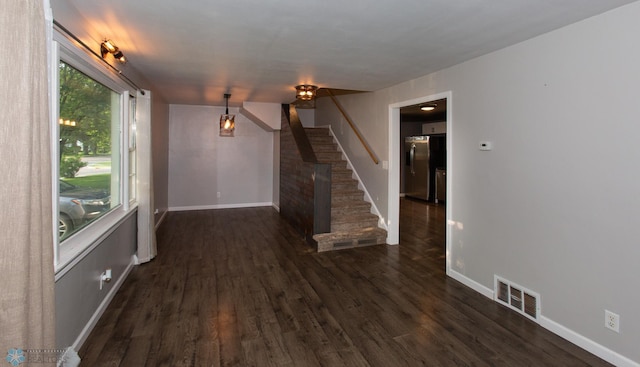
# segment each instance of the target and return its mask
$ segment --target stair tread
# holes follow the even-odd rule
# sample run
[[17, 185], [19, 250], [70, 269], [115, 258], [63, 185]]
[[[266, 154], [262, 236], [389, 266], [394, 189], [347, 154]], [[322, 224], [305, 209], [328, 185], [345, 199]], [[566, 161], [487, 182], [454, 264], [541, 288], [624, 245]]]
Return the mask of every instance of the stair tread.
[[381, 234], [387, 235], [387, 231], [381, 228], [377, 227], [368, 227], [350, 231], [339, 231], [327, 233], [323, 233], [314, 235], [314, 239], [316, 236], [321, 238], [332, 237], [336, 237], [348, 235], [353, 237], [354, 236], [368, 236], [374, 234], [376, 235]]
[[351, 215], [335, 215], [331, 217], [332, 221], [344, 223], [349, 222], [361, 220], [372, 219], [378, 219], [377, 215], [374, 214], [370, 212], [362, 212], [358, 213], [355, 213]]
[[382, 244], [386, 241], [387, 232], [377, 226], [379, 219], [377, 215], [371, 213], [371, 203], [364, 200], [364, 192], [360, 189], [358, 180], [353, 178], [353, 171], [347, 166], [347, 162], [328, 128], [305, 128], [308, 137], [319, 163], [331, 164], [332, 183], [331, 188], [331, 232], [313, 235], [318, 244], [318, 252]]
[[340, 201], [333, 203], [332, 207], [335, 207], [336, 209], [341, 208], [339, 209], [351, 207], [357, 208], [366, 207], [370, 207], [371, 204], [363, 199], [361, 200], [346, 200]]
[[353, 188], [348, 188], [340, 187], [342, 188], [332, 187], [331, 191], [332, 195], [335, 194], [361, 194], [365, 195], [363, 191], [354, 186]]
[[330, 132], [328, 128], [310, 128], [308, 127], [303, 129], [307, 132], [308, 136], [310, 134], [324, 135], [322, 134], [329, 135], [330, 135]]
[[387, 231], [383, 229], [376, 227], [368, 227], [346, 231], [338, 231], [327, 233], [316, 234], [312, 236], [316, 241], [331, 240], [340, 240], [354, 238], [361, 238], [377, 236], [387, 236]]
[[348, 171], [348, 175], [346, 171], [341, 174], [332, 171], [332, 174], [337, 174], [335, 175], [336, 177], [332, 180], [334, 181], [342, 183], [347, 182], [351, 182], [358, 183], [358, 181], [352, 177], [351, 172], [352, 171]]
[[343, 198], [349, 196], [351, 196], [358, 200], [363, 199], [364, 199], [364, 193], [360, 190], [352, 189], [338, 188], [332, 187], [331, 192], [332, 197], [336, 197]]

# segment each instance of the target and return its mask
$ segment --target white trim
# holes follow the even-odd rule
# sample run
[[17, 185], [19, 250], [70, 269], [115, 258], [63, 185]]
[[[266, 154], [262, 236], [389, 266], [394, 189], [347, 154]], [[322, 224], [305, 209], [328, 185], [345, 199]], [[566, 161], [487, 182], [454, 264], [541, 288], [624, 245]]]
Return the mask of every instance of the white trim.
[[446, 135], [447, 157], [446, 200], [445, 207], [446, 213], [445, 241], [446, 239], [446, 272], [449, 273], [451, 268], [452, 244], [452, 230], [453, 226], [448, 223], [452, 223], [451, 218], [453, 218], [452, 204], [453, 200], [452, 187], [455, 175], [453, 167], [454, 158], [453, 149], [453, 138], [454, 134], [452, 126], [453, 122], [453, 93], [450, 91], [446, 93], [447, 102], [446, 129], [447, 133]]
[[455, 271], [456, 270], [447, 269], [447, 275], [452, 278], [475, 291], [492, 300], [494, 299], [494, 291], [487, 287], [462, 274]]
[[[50, 146], [51, 162], [51, 177], [54, 182], [59, 176], [59, 159], [54, 158], [58, 156], [59, 144], [55, 144], [59, 139], [59, 129], [56, 121], [59, 115], [59, 108], [58, 104], [59, 94], [59, 72], [58, 68], [59, 58], [59, 43], [51, 40], [51, 51], [49, 61], [49, 72], [50, 78], [49, 82], [50, 108], [50, 128], [51, 142]], [[58, 221], [59, 217], [59, 185], [51, 184], [52, 202], [52, 221], [51, 226], [54, 250], [54, 266], [59, 265], [60, 251], [60, 246]]]
[[[59, 168], [57, 159], [53, 159], [51, 164], [53, 182], [52, 189], [53, 196], [52, 211], [52, 229], [54, 237], [54, 267], [57, 280], [96, 247], [110, 233], [136, 210], [137, 204], [129, 202], [127, 195], [128, 180], [122, 180], [129, 175], [124, 172], [129, 162], [128, 151], [124, 145], [124, 139], [128, 130], [124, 128], [126, 120], [128, 128], [129, 107], [128, 92], [132, 90], [127, 82], [116, 73], [103, 67], [95, 56], [78, 47], [77, 43], [56, 29], [53, 29], [49, 72], [51, 76], [50, 82], [51, 124], [51, 150], [53, 158], [59, 156], [58, 143], [59, 93], [58, 72], [60, 60], [64, 62], [117, 94], [119, 101], [119, 121], [118, 126], [112, 126], [112, 144], [118, 143], [118, 152], [117, 169], [119, 181], [117, 192], [111, 194], [112, 200], [117, 197], [118, 204], [112, 210], [66, 239], [64, 243], [60, 243], [58, 236], [58, 219], [59, 213], [58, 206], [59, 188], [57, 182], [59, 178]], [[112, 168], [116, 163], [112, 160]]]
[[[388, 215], [387, 219], [388, 231], [387, 244], [399, 244], [400, 178], [400, 108], [433, 101], [446, 98], [447, 102], [447, 171], [446, 208], [446, 220], [449, 224], [452, 216], [452, 175], [453, 171], [452, 138], [453, 133], [452, 124], [452, 91], [445, 92], [394, 103], [389, 105], [389, 139], [388, 144], [389, 148], [388, 193]], [[450, 267], [451, 245], [451, 227], [447, 224], [446, 231], [446, 265], [448, 275]]]
[[623, 367], [640, 367], [640, 363], [634, 361], [602, 345], [597, 343], [574, 331], [542, 315], [539, 318], [539, 324], [546, 329], [574, 344], [616, 366]]
[[[640, 363], [634, 361], [572, 330], [540, 314], [537, 321], [533, 320], [544, 328], [574, 344], [590, 353], [595, 355], [616, 366], [623, 367], [640, 367]], [[494, 291], [475, 281], [451, 269], [447, 269], [447, 275], [486, 297], [495, 301]]]
[[278, 205], [274, 203], [273, 202], [272, 207], [278, 212], [280, 212], [280, 208], [279, 205]]
[[357, 171], [347, 155], [340, 142], [336, 137], [330, 124], [319, 128], [328, 128], [333, 140], [337, 145], [342, 155], [347, 162], [347, 166], [353, 173], [354, 178], [358, 181], [358, 188], [364, 191], [364, 200], [371, 204], [371, 210], [372, 214], [377, 215], [379, 219], [378, 222], [378, 226], [386, 230], [387, 230], [387, 225], [384, 220], [384, 218], [381, 214], [366, 187], [357, 172]]
[[168, 211], [163, 211], [161, 216], [157, 223], [155, 225], [155, 230], [157, 231], [160, 226], [164, 220], [165, 220], [167, 215], [168, 215]]
[[[94, 227], [89, 226], [81, 230], [74, 235], [80, 243], [89, 243], [91, 244], [74, 253], [66, 259], [62, 259], [60, 263], [55, 265], [55, 280], [57, 282], [61, 278], [77, 264], [81, 261], [97, 247], [101, 245], [103, 241], [124, 223], [128, 219], [135, 213], [137, 213], [137, 205], [128, 212], [120, 216], [115, 215], [111, 216], [107, 215], [100, 221], [101, 225]], [[98, 237], [94, 237], [97, 231], [100, 233]], [[93, 238], [93, 240], [88, 239]]]
[[83, 329], [72, 345], [75, 351], [80, 349], [103, 314], [119, 289], [131, 271], [135, 263], [135, 259], [133, 254], [130, 262], [116, 282], [107, 294]]
[[273, 206], [274, 204], [270, 202], [264, 202], [260, 203], [251, 203], [229, 204], [208, 205], [192, 206], [185, 206], [169, 207], [168, 211], [172, 212], [177, 211], [182, 211], [205, 210], [220, 209], [243, 208], [258, 207]]
[[397, 105], [389, 105], [389, 129], [388, 133], [389, 137], [388, 146], [389, 146], [388, 167], [388, 204], [387, 221], [388, 229], [387, 244], [398, 245], [399, 241], [400, 196], [400, 152], [400, 107], [404, 107], [404, 104]]

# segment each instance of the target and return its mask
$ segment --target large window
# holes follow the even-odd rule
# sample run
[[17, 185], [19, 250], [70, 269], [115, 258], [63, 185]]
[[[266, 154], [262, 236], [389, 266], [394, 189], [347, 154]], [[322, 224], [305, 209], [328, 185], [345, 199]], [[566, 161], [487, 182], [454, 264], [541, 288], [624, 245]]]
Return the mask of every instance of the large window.
[[59, 64], [59, 145], [58, 154], [59, 166], [58, 231], [59, 241], [62, 243], [73, 234], [102, 216], [120, 203], [117, 195], [119, 184], [119, 170], [112, 169], [120, 159], [118, 134], [120, 123], [120, 95], [62, 61]]
[[136, 181], [135, 146], [135, 99], [131, 87], [92, 56], [78, 49], [61, 35], [56, 33], [55, 39], [52, 71], [55, 77], [52, 90], [53, 102], [58, 112], [53, 122], [55, 163], [53, 169], [56, 246], [56, 269], [64, 267], [85, 250], [98, 242], [113, 229], [135, 204]]

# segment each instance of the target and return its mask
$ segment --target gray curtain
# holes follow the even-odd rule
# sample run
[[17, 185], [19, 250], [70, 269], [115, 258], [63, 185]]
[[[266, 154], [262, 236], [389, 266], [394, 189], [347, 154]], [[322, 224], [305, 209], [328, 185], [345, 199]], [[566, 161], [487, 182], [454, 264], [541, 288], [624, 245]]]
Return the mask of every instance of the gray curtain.
[[0, 13], [0, 44], [5, 52], [4, 57], [0, 57], [0, 120], [0, 158], [2, 163], [0, 191], [1, 202], [0, 221], [3, 227], [0, 250], [0, 277], [1, 281], [0, 304], [0, 354], [12, 348], [31, 349], [55, 349], [54, 316], [53, 230], [50, 128], [48, 94], [45, 8], [43, 0], [2, 0], [2, 9]]

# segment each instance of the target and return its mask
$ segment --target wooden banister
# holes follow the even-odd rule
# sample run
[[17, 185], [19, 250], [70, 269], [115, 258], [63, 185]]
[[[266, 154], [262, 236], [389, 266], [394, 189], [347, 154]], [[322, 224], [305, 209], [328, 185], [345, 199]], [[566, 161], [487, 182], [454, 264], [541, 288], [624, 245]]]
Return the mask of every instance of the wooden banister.
[[358, 130], [355, 125], [345, 111], [330, 89], [327, 89], [326, 91], [336, 106], [348, 123], [373, 161], [375, 164], [379, 164], [379, 160], [369, 145], [363, 137]]
[[294, 105], [282, 105], [288, 120], [291, 130], [293, 136], [299, 152], [304, 162], [313, 163], [318, 163], [316, 156], [311, 145], [297, 113], [297, 111]]
[[[329, 233], [331, 229], [331, 173], [332, 165], [328, 163], [319, 163], [305, 130], [300, 120], [295, 105], [283, 105], [283, 113], [287, 127], [283, 127], [281, 131], [288, 131], [281, 136], [281, 143], [285, 140], [295, 144], [295, 148], [300, 155], [292, 154], [282, 156], [284, 151], [281, 146], [281, 174], [280, 191], [286, 190], [287, 194], [281, 194], [281, 214], [290, 221], [297, 230], [304, 234], [306, 240], [312, 244], [316, 245], [313, 235], [323, 233]], [[284, 146], [290, 146], [289, 142]]]

